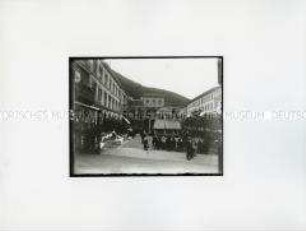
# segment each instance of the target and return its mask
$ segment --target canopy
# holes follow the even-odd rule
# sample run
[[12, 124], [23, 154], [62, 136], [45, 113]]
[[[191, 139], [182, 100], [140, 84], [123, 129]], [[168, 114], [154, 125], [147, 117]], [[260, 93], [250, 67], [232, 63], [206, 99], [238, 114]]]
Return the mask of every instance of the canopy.
[[158, 130], [162, 129], [173, 130], [179, 130], [181, 129], [181, 125], [179, 121], [171, 120], [163, 120], [157, 119], [159, 120], [155, 120], [153, 128]]

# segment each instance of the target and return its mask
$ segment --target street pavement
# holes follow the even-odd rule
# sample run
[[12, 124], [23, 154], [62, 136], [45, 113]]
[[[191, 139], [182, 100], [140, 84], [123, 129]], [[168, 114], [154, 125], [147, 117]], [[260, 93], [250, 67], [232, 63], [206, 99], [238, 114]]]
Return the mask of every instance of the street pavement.
[[124, 143], [115, 148], [103, 149], [100, 154], [89, 154], [91, 153], [77, 154], [75, 157], [75, 173], [78, 174], [136, 174], [173, 174], [196, 173], [206, 174], [211, 173], [218, 173], [218, 156], [213, 154], [201, 155], [199, 154], [190, 161], [186, 160], [186, 153], [180, 152], [160, 150], [154, 150], [150, 149], [147, 151], [143, 150], [143, 146], [140, 141], [140, 137], [138, 135], [133, 139], [124, 141]]

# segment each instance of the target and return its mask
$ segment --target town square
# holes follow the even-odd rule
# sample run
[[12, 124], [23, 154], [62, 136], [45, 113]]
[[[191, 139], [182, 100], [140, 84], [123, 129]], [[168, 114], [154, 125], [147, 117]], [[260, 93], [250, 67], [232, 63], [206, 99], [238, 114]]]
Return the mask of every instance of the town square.
[[[71, 139], [71, 171], [73, 175], [199, 175], [221, 175], [223, 170], [223, 138], [222, 103], [222, 57], [214, 57], [209, 59], [185, 59], [157, 58], [144, 61], [140, 59], [74, 58], [70, 60], [71, 93], [70, 98], [72, 115], [70, 123]], [[168, 71], [169, 75], [179, 75], [180, 71], [175, 72], [175, 68], [180, 69], [182, 65], [190, 66], [190, 70], [199, 68], [200, 71], [195, 70], [193, 75], [208, 83], [202, 87], [205, 89], [192, 97], [183, 95], [165, 87], [162, 81], [156, 83], [158, 87], [149, 85], [154, 81], [154, 77], [144, 79], [146, 74], [150, 77], [153, 72], [163, 73]], [[208, 66], [206, 75], [201, 72], [201, 65]], [[132, 77], [133, 69], [139, 79]], [[192, 76], [187, 77], [192, 81]]]

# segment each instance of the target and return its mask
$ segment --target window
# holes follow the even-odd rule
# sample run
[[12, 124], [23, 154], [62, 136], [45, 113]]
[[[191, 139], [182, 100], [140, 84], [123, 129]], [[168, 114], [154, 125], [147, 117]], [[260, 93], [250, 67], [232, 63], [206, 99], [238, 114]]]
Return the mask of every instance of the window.
[[108, 95], [108, 108], [111, 108], [111, 103], [112, 99], [110, 95]]
[[89, 84], [90, 80], [89, 73], [86, 71], [82, 69], [80, 69], [81, 83], [84, 85], [89, 86], [90, 82]]
[[104, 92], [104, 106], [107, 106], [108, 98], [108, 96], [106, 92]]
[[109, 82], [109, 79], [108, 74], [105, 74], [105, 84], [104, 82], [105, 86], [108, 86]]
[[100, 67], [99, 69], [101, 81], [104, 85], [104, 72], [102, 67]]
[[102, 99], [102, 92], [101, 88], [98, 88], [98, 102], [101, 103]]
[[91, 70], [92, 71], [93, 71], [94, 65], [94, 61], [93, 60], [89, 60], [88, 64]]
[[95, 92], [97, 85], [96, 81], [92, 78], [91, 79], [91, 87]]
[[74, 73], [74, 79], [76, 83], [79, 83], [81, 80], [81, 73], [77, 70], [75, 70]]
[[98, 71], [99, 73], [99, 69], [98, 60], [93, 60], [93, 72], [96, 73], [94, 74], [98, 76], [99, 75]]
[[100, 88], [101, 90], [101, 100], [100, 101], [103, 106], [104, 103], [104, 96], [102, 88]]

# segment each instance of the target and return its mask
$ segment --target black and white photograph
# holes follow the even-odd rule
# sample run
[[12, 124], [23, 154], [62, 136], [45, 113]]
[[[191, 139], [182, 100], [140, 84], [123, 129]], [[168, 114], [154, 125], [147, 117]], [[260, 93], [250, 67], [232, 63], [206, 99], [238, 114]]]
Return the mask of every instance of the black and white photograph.
[[198, 56], [200, 57], [97, 57], [70, 58], [70, 113], [70, 151], [71, 176], [144, 175], [223, 175], [223, 140], [222, 109], [223, 57]]
[[32, 0], [0, 0], [0, 231], [159, 231], [306, 231], [306, 0], [300, 0]]

